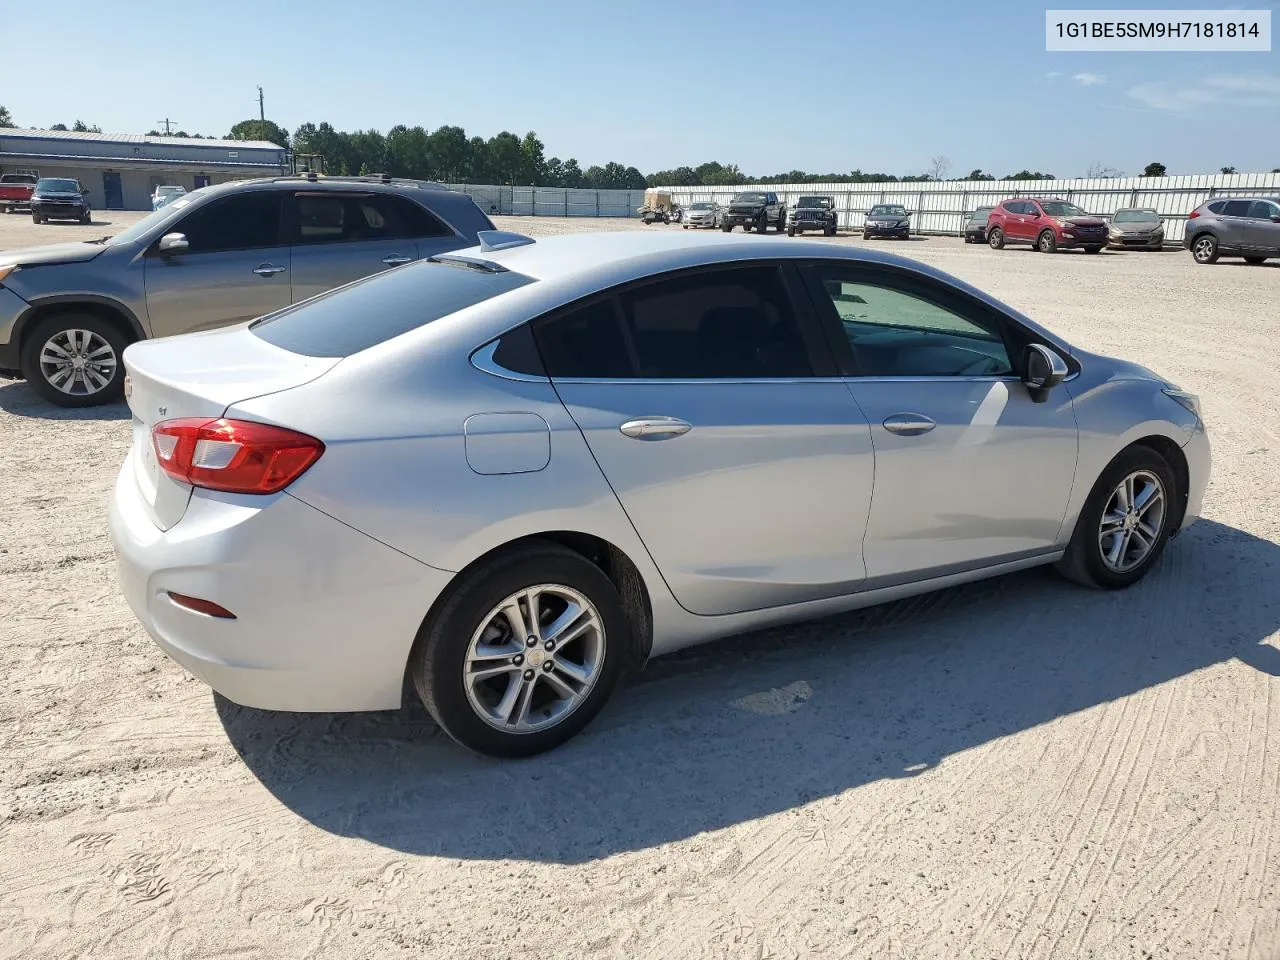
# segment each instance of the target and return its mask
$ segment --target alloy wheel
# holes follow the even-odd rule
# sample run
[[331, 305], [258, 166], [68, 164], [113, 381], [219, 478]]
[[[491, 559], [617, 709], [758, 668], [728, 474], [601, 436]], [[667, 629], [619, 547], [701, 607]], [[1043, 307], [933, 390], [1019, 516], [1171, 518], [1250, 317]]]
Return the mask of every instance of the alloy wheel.
[[1201, 238], [1195, 242], [1193, 253], [1195, 259], [1201, 263], [1207, 263], [1213, 255], [1215, 248], [1214, 242], [1211, 238], [1206, 236]]
[[75, 328], [58, 331], [46, 340], [39, 354], [40, 371], [47, 382], [61, 392], [73, 396], [90, 396], [100, 392], [112, 382], [119, 364], [115, 349], [101, 335], [89, 330]]
[[1097, 536], [1103, 563], [1113, 573], [1127, 573], [1144, 562], [1158, 543], [1165, 523], [1167, 499], [1163, 483], [1152, 471], [1138, 470], [1127, 475], [1113, 491], [1104, 508]]
[[562, 584], [539, 584], [511, 594], [491, 609], [471, 638], [464, 664], [464, 686], [469, 705], [485, 723], [506, 733], [529, 734], [555, 726], [572, 714], [587, 698], [601, 674], [605, 656], [605, 631], [599, 611], [582, 593]]

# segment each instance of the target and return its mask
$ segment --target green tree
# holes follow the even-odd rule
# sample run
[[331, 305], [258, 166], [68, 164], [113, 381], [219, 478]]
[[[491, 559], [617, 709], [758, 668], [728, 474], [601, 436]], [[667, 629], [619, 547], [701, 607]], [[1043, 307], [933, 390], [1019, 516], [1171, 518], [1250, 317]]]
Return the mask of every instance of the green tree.
[[585, 184], [585, 178], [583, 172], [575, 158], [571, 158], [565, 162], [561, 176], [561, 185], [570, 188], [582, 188]]
[[388, 132], [385, 139], [386, 171], [394, 176], [418, 179], [426, 179], [430, 176], [431, 166], [431, 154], [428, 135], [423, 127], [417, 126], [410, 128], [403, 125], [397, 125]]
[[387, 173], [388, 169], [385, 137], [376, 130], [358, 130], [350, 134], [345, 134], [349, 169], [362, 175]]
[[1034, 172], [1024, 169], [1016, 173], [1008, 175], [1003, 179], [1019, 181], [1037, 180], [1052, 180], [1056, 179], [1053, 174], [1037, 172]]
[[975, 168], [963, 179], [971, 181], [993, 181], [996, 179], [994, 175], [988, 174], [979, 168]]
[[1167, 175], [1167, 168], [1163, 163], [1157, 162], [1153, 162], [1146, 165], [1142, 173], [1142, 177], [1163, 177]]
[[11, 113], [5, 106], [0, 105], [0, 128], [11, 128], [15, 126]]
[[1220, 168], [1220, 173], [1228, 175], [1237, 173], [1237, 169], [1233, 166], [1225, 166]]
[[49, 129], [55, 131], [68, 131], [67, 125], [61, 123], [57, 123], [52, 125]]
[[498, 183], [491, 158], [488, 144], [482, 137], [476, 136], [468, 140], [467, 165], [465, 180], [472, 183]]
[[83, 132], [102, 133], [101, 128], [96, 125], [88, 125], [83, 120], [76, 119], [71, 128], [73, 132]]
[[226, 139], [245, 141], [258, 141], [271, 143], [287, 148], [290, 144], [290, 136], [284, 128], [272, 121], [268, 120], [248, 119], [235, 124], [227, 134]]
[[520, 160], [519, 182], [525, 185], [537, 185], [545, 182], [546, 174], [546, 161], [544, 155], [544, 144], [533, 131], [529, 131], [522, 140], [520, 146], [521, 155]]
[[468, 170], [470, 147], [463, 127], [445, 125], [439, 128], [428, 136], [428, 153], [435, 178], [451, 183], [461, 182]]

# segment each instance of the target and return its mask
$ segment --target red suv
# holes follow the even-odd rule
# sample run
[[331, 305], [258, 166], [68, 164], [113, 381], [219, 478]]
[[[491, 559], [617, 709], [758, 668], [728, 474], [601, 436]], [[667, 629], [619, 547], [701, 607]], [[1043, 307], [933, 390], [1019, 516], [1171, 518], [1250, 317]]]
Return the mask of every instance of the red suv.
[[1077, 206], [1065, 200], [1042, 198], [1020, 198], [1007, 200], [996, 206], [988, 216], [986, 236], [992, 249], [1002, 249], [1006, 243], [1028, 243], [1040, 252], [1051, 253], [1060, 248], [1082, 247], [1088, 253], [1097, 253], [1107, 243], [1107, 223], [1102, 218], [1090, 216]]

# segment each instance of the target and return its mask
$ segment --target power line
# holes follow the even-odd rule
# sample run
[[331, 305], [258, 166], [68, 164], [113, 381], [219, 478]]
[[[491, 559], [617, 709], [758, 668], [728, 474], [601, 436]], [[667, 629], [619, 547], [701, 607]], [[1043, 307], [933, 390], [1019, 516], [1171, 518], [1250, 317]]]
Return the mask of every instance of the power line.
[[171, 126], [176, 122], [167, 118], [156, 123], [163, 124], [165, 135], [169, 135], [171, 131]]

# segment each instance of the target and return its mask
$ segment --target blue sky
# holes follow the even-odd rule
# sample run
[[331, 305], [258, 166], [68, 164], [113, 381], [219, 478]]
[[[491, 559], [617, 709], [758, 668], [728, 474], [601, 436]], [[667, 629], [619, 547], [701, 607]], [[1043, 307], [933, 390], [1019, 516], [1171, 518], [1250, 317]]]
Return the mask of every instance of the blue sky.
[[[256, 84], [266, 88], [267, 116], [292, 130], [305, 121], [328, 121], [341, 129], [460, 125], [471, 135], [536, 130], [549, 156], [576, 157], [582, 167], [615, 159], [643, 171], [720, 159], [757, 175], [788, 170], [924, 172], [935, 155], [949, 158], [951, 177], [978, 167], [1001, 176], [1023, 167], [1080, 177], [1095, 163], [1133, 174], [1155, 159], [1175, 173], [1208, 172], [1230, 164], [1243, 172], [1280, 168], [1280, 53], [1046, 53], [1044, 9], [1107, 6], [1018, 0], [889, 2], [670, 2], [613, 4], [581, 0], [449, 2], [386, 0], [364, 4], [326, 0], [290, 3], [219, 0], [205, 4], [60, 0], [54, 13], [31, 17], [78, 39], [76, 50], [49, 51], [38, 43], [7, 43], [0, 59], [0, 99], [21, 126], [45, 126], [81, 118], [110, 132], [146, 132], [167, 115], [191, 132], [224, 135], [235, 121], [257, 116]], [[1176, 6], [1130, 0], [1126, 8]]]

